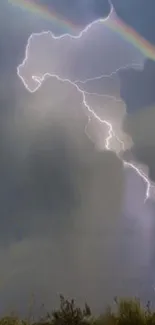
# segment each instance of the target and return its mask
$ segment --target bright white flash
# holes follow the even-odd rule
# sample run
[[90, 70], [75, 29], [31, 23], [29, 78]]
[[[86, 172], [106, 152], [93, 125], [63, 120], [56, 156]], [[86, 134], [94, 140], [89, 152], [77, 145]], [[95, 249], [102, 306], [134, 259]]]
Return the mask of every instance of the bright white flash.
[[[75, 87], [78, 92], [82, 95], [82, 100], [83, 104], [89, 113], [88, 120], [88, 124], [90, 120], [90, 115], [95, 118], [98, 122], [103, 124], [107, 126], [108, 130], [108, 134], [105, 141], [105, 149], [107, 150], [111, 150], [111, 141], [114, 137], [121, 144], [122, 152], [124, 149], [124, 143], [118, 138], [113, 129], [113, 128], [112, 124], [108, 121], [100, 118], [96, 113], [89, 105], [86, 100], [86, 96], [87, 92], [86, 92], [80, 88], [78, 84], [81, 83], [85, 83], [89, 81], [94, 80], [100, 79], [103, 77], [109, 77], [116, 73], [119, 70], [123, 68], [127, 68], [127, 66], [125, 67], [121, 67], [108, 76], [103, 75], [93, 78], [88, 79], [84, 81], [77, 80], [73, 82], [69, 79], [62, 78], [58, 75], [47, 73], [46, 73], [42, 76], [32, 75], [32, 79], [37, 83], [36, 88], [32, 90], [26, 82], [24, 78], [20, 73], [20, 69], [24, 66], [28, 59], [29, 55], [29, 49], [30, 43], [33, 37], [37, 35], [41, 35], [48, 32], [42, 32], [38, 34], [34, 33], [33, 32], [30, 36], [28, 40], [25, 52], [25, 57], [23, 61], [17, 68], [17, 74], [22, 81], [27, 90], [32, 93], [38, 90], [47, 76], [54, 77], [58, 80], [63, 82], [67, 82]], [[132, 163], [123, 160], [124, 167], [126, 168], [130, 168], [134, 169], [137, 174], [142, 178], [146, 185], [146, 191], [145, 198], [144, 202], [149, 198], [152, 185], [147, 177], [142, 170], [137, 167]], [[69, 34], [64, 34], [60, 36], [55, 36], [51, 33], [53, 38], [55, 39], [62, 38], [67, 35], [70, 37], [75, 38], [81, 38], [82, 34], [87, 32], [90, 27], [94, 24], [99, 21], [99, 20], [90, 24], [76, 36], [73, 36]], [[142, 65], [132, 64], [132, 66], [135, 65], [140, 67]], [[111, 15], [113, 8], [111, 8]], [[108, 19], [109, 17], [105, 18]]]

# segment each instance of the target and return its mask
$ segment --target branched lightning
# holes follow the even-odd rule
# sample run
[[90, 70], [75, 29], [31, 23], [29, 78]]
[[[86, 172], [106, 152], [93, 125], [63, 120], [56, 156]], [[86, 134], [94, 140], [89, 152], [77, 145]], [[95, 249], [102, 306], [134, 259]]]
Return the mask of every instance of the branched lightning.
[[[116, 97], [112, 95], [104, 94], [102, 94], [94, 92], [89, 92], [85, 90], [84, 89], [84, 93], [87, 95], [95, 96], [107, 98], [116, 101], [114, 102], [118, 102], [122, 103], [123, 101], [120, 99], [119, 99]], [[80, 89], [82, 88], [80, 87], [79, 87]]]
[[[113, 98], [114, 100], [121, 101], [112, 96], [105, 95], [101, 95], [96, 93], [89, 93], [80, 88], [80, 84], [86, 84], [87, 82], [101, 79], [105, 77], [113, 77], [119, 70], [128, 68], [130, 66], [137, 66], [141, 67], [141, 65], [135, 63], [121, 67], [109, 75], [103, 75], [97, 76], [93, 78], [89, 78], [83, 81], [79, 80], [71, 81], [70, 79], [62, 78], [58, 75], [50, 73], [46, 73], [41, 76], [33, 75], [31, 77], [37, 84], [36, 88], [32, 90], [26, 82], [24, 78], [20, 73], [20, 69], [24, 66], [28, 59], [29, 55], [29, 50], [31, 41], [33, 37], [38, 36], [49, 33], [55, 39], [60, 39], [67, 36], [67, 37], [79, 39], [81, 38], [83, 34], [87, 32], [94, 23], [101, 21], [104, 19], [102, 19], [95, 21], [88, 25], [78, 35], [74, 36], [68, 34], [64, 34], [60, 36], [56, 36], [50, 31], [44, 31], [40, 33], [32, 33], [29, 38], [27, 44], [25, 51], [25, 56], [23, 61], [17, 68], [17, 75], [22, 81], [25, 87], [28, 91], [32, 93], [38, 90], [42, 84], [46, 77], [54, 77], [58, 80], [62, 82], [66, 82], [70, 84], [75, 87], [78, 92], [82, 95], [82, 103], [89, 113], [88, 116], [88, 122], [85, 128], [85, 133], [90, 120], [91, 120], [90, 115], [94, 117], [98, 122], [107, 126], [108, 130], [108, 134], [105, 141], [105, 150], [111, 150], [111, 140], [114, 138], [119, 142], [123, 152], [124, 150], [124, 142], [120, 140], [114, 132], [112, 124], [108, 121], [100, 118], [94, 110], [90, 106], [87, 102], [86, 97], [87, 94], [92, 94], [100, 96], [107, 96]], [[149, 198], [152, 185], [147, 177], [142, 170], [137, 167], [133, 163], [122, 160], [125, 168], [131, 168], [142, 178], [146, 185], [146, 190], [145, 201]], [[108, 19], [113, 10], [111, 6], [111, 11], [109, 15], [106, 19]]]
[[127, 69], [133, 67], [133, 68], [137, 68], [141, 69], [143, 68], [143, 64], [139, 64], [135, 62], [134, 64], [134, 62], [129, 64], [128, 64], [124, 66], [119, 67], [119, 68], [114, 71], [113, 71], [109, 74], [102, 74], [98, 76], [90, 78], [88, 78], [84, 80], [80, 80], [78, 79], [74, 81], [74, 83], [79, 84], [85, 84], [92, 81], [101, 80], [103, 78], [111, 78], [119, 72], [119, 71]]
[[[99, 122], [106, 125], [108, 128], [108, 133], [107, 137], [105, 141], [105, 146], [106, 150], [111, 150], [111, 148], [110, 143], [113, 137], [115, 137], [122, 147], [122, 150], [124, 150], [124, 143], [118, 138], [113, 129], [112, 125], [109, 121], [101, 119], [88, 104], [86, 100], [85, 90], [84, 92], [77, 84], [73, 82], [69, 79], [64, 79], [58, 76], [58, 75], [46, 73], [41, 77], [36, 76], [32, 76], [32, 79], [39, 83], [35, 90], [31, 90], [28, 85], [23, 78], [19, 73], [19, 70], [17, 69], [18, 76], [20, 77], [25, 86], [28, 91], [32, 93], [39, 89], [46, 77], [54, 77], [58, 80], [62, 82], [67, 82], [76, 88], [79, 93], [81, 93], [82, 97], [82, 102], [85, 107], [92, 116]], [[147, 187], [146, 192], [145, 201], [149, 198], [151, 185], [152, 186], [147, 177], [142, 171], [133, 164], [129, 162], [123, 160], [124, 167], [126, 167], [133, 168], [138, 175], [143, 179], [146, 184]], [[90, 115], [88, 118], [88, 124], [90, 121]], [[87, 123], [85, 131], [88, 125]]]
[[108, 128], [108, 135], [105, 141], [105, 146], [106, 150], [110, 150], [110, 143], [112, 138], [113, 138], [114, 136], [121, 145], [123, 151], [124, 145], [124, 144], [115, 134], [111, 124], [109, 121], [101, 119], [96, 113], [88, 104], [86, 100], [86, 96], [85, 91], [79, 88], [80, 87], [69, 79], [64, 79], [59, 76], [55, 74], [45, 73], [42, 77], [34, 76], [33, 74], [32, 79], [38, 83], [38, 86], [34, 89], [36, 90], [31, 90], [28, 85], [25, 81], [23, 77], [19, 74], [19, 69], [18, 71], [18, 75], [22, 80], [27, 90], [32, 93], [39, 89], [46, 77], [54, 77], [58, 80], [62, 82], [67, 82], [76, 88], [78, 92], [82, 94], [82, 102], [84, 106], [91, 115], [99, 122], [106, 125]]
[[[113, 7], [111, 4], [111, 9], [109, 15], [103, 19], [99, 19], [95, 20], [89, 24], [76, 35], [72, 35], [68, 33], [60, 34], [62, 35], [57, 36], [49, 30], [48, 31], [44, 31], [44, 30], [38, 33], [32, 33], [28, 39], [27, 44], [25, 50], [25, 54], [23, 62], [17, 67], [17, 72], [19, 71], [20, 67], [24, 66], [27, 60], [28, 60], [30, 44], [32, 39], [35, 37], [43, 35], [47, 35], [47, 34], [51, 35], [52, 38], [56, 40], [59, 39], [63, 39], [61, 38], [67, 37], [73, 39], [80, 39], [83, 35], [87, 33], [90, 28], [97, 23], [102, 22], [108, 20], [113, 11]], [[18, 74], [19, 76], [19, 73]], [[78, 83], [78, 80], [77, 81]]]

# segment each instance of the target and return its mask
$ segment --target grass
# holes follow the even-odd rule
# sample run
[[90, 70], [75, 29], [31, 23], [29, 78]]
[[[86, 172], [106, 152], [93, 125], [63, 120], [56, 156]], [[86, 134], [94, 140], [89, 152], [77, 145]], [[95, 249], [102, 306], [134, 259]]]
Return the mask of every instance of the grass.
[[103, 314], [97, 317], [93, 317], [90, 307], [86, 303], [83, 309], [77, 307], [74, 300], [69, 301], [62, 296], [60, 296], [60, 306], [58, 309], [46, 314], [46, 315], [37, 322], [35, 322], [28, 320], [21, 320], [20, 318], [13, 316], [8, 317], [3, 317], [0, 321], [0, 325], [155, 325], [155, 312], [151, 310], [149, 301], [145, 308], [141, 306], [140, 300], [136, 299], [115, 299], [116, 307], [116, 311], [114, 311], [109, 307], [105, 310]]

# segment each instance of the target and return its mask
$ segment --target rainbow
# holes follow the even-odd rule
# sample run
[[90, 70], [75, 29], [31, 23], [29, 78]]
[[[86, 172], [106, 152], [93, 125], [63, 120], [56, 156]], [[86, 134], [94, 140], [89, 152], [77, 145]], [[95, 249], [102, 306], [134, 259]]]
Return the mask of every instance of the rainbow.
[[155, 46], [148, 41], [138, 33], [131, 27], [126, 24], [114, 14], [113, 15], [112, 19], [109, 19], [105, 20], [105, 25], [107, 26], [115, 32], [117, 32], [123, 39], [131, 44], [136, 48], [145, 56], [150, 59], [155, 60]]
[[[37, 3], [37, 0], [8, 0], [9, 3], [18, 7], [35, 15], [37, 15], [46, 20], [51, 21], [51, 23], [55, 24], [60, 27], [66, 32], [64, 33], [77, 34], [82, 28], [82, 26], [78, 26], [68, 20], [64, 19], [64, 17], [56, 12], [55, 10], [50, 11], [47, 7], [47, 6]], [[103, 19], [99, 20], [101, 21], [110, 29], [117, 33], [126, 41], [130, 43], [136, 48], [145, 56], [153, 60], [155, 60], [155, 46], [153, 45], [136, 32], [133, 28], [127, 25], [122, 21], [115, 15], [113, 13], [112, 18], [108, 19]]]
[[73, 23], [68, 20], [68, 21], [61, 15], [54, 10], [55, 9], [49, 10], [49, 8], [47, 6], [36, 2], [39, 0], [8, 0], [9, 3], [19, 8], [32, 14], [36, 15], [45, 20], [49, 21], [57, 26], [61, 27], [65, 32], [66, 33], [72, 33], [76, 31], [78, 34], [82, 28], [82, 26], [77, 26]]

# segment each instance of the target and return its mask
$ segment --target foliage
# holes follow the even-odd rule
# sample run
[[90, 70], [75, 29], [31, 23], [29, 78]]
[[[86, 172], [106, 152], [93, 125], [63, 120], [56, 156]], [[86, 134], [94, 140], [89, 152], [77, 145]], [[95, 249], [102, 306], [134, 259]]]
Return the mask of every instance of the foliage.
[[150, 307], [150, 303], [149, 301], [145, 308], [143, 307], [138, 299], [115, 299], [116, 307], [115, 313], [109, 306], [103, 314], [98, 317], [93, 317], [90, 308], [86, 303], [84, 309], [77, 307], [74, 300], [69, 301], [62, 296], [60, 296], [60, 305], [59, 309], [47, 314], [44, 318], [40, 319], [40, 321], [36, 322], [20, 320], [18, 317], [11, 316], [0, 319], [0, 325], [155, 325], [155, 312], [152, 311]]

